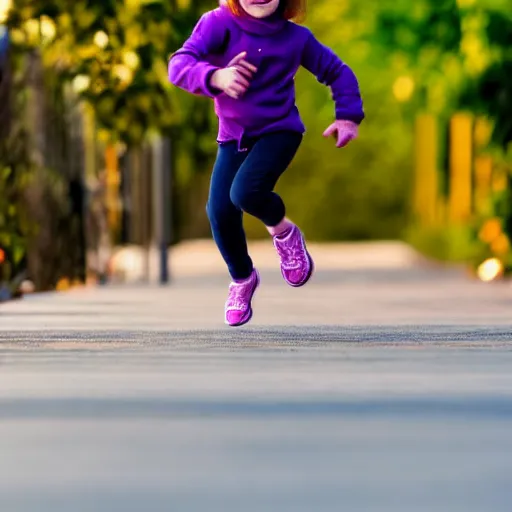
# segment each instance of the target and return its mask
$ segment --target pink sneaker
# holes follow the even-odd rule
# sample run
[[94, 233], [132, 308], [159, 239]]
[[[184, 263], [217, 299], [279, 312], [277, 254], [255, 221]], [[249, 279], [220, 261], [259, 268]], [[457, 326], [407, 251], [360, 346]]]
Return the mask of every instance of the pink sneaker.
[[311, 277], [314, 270], [313, 260], [307, 250], [304, 237], [300, 230], [295, 224], [290, 229], [282, 235], [273, 237], [274, 245], [277, 251], [281, 261], [281, 272], [286, 282], [293, 287], [300, 287], [306, 284]]
[[247, 323], [251, 320], [253, 313], [251, 302], [254, 294], [260, 283], [260, 276], [255, 268], [247, 280], [239, 282], [231, 282], [229, 289], [229, 295], [225, 307], [225, 323], [233, 327], [241, 326]]

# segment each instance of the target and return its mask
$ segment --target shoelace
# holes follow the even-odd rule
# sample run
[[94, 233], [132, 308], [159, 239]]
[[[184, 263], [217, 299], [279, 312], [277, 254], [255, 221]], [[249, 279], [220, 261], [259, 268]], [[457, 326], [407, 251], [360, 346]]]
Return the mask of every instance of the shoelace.
[[227, 305], [227, 309], [231, 309], [242, 310], [246, 307], [247, 302], [244, 297], [245, 287], [251, 283], [233, 283], [230, 285]]
[[304, 256], [302, 246], [298, 240], [294, 241], [292, 244], [288, 245], [288, 241], [285, 242], [277, 240], [277, 244], [276, 244], [278, 253], [281, 258], [283, 268], [290, 269], [290, 270], [295, 269], [301, 268], [303, 262]]

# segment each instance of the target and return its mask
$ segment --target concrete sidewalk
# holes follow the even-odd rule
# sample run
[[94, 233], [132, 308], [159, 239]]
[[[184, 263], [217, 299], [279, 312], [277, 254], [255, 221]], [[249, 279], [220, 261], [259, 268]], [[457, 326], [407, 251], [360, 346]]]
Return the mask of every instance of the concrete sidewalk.
[[[315, 260], [317, 267], [324, 270], [375, 269], [410, 268], [426, 261], [403, 242], [384, 242], [350, 243], [310, 243], [308, 247]], [[171, 249], [169, 255], [169, 266], [172, 274], [179, 277], [206, 275], [226, 275], [226, 267], [214, 243], [210, 240], [196, 240], [182, 243]], [[127, 282], [136, 282], [142, 277], [147, 257], [149, 261], [150, 277], [152, 281], [157, 281], [159, 256], [154, 246], [147, 252], [139, 247], [129, 246], [116, 249], [112, 261], [112, 268], [115, 273], [123, 276]], [[277, 266], [277, 258], [275, 250], [270, 240], [262, 240], [249, 242], [249, 250], [255, 264], [261, 270], [275, 270]]]
[[[374, 325], [507, 325], [511, 322], [512, 286], [508, 283], [485, 284], [469, 279], [462, 271], [419, 264], [415, 253], [403, 245], [382, 243], [340, 246], [313, 246], [311, 250], [317, 261], [317, 271], [309, 285], [302, 289], [293, 289], [285, 285], [280, 275], [275, 253], [269, 244], [256, 244], [252, 251], [262, 273], [262, 284], [255, 301], [254, 326], [298, 325]], [[209, 329], [223, 327], [223, 307], [229, 282], [224, 266], [210, 242], [196, 242], [177, 247], [172, 254], [173, 282], [167, 287], [137, 284], [75, 289], [65, 293], [36, 294], [21, 301], [3, 304], [0, 310], [0, 329], [18, 331], [49, 329], [121, 329], [140, 330]]]
[[308, 287], [297, 290], [285, 286], [269, 248], [253, 252], [263, 273], [252, 325], [232, 330], [222, 324], [228, 280], [221, 265], [213, 264], [206, 270], [201, 263], [208, 249], [200, 243], [183, 247], [173, 253], [175, 281], [168, 287], [132, 285], [76, 289], [65, 293], [43, 294], [0, 305], [0, 510], [8, 512], [182, 512], [509, 512], [511, 500], [512, 440], [512, 287], [507, 283], [485, 285], [468, 279], [460, 272], [417, 264], [409, 251], [378, 248], [312, 248], [320, 267]]

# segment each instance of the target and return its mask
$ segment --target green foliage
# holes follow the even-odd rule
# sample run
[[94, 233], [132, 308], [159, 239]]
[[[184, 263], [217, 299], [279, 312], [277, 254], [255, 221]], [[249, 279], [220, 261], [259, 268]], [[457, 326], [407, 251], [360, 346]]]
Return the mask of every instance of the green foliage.
[[76, 91], [94, 106], [98, 122], [102, 129], [101, 136], [105, 139], [120, 140], [129, 144], [139, 144], [150, 129], [168, 130], [177, 122], [177, 116], [172, 91], [168, 83], [166, 58], [178, 42], [176, 38], [179, 34], [174, 25], [180, 22], [174, 2], [160, 0], [130, 1], [105, 0], [92, 2], [63, 0], [17, 0], [8, 22], [14, 44], [21, 50], [36, 47], [41, 49], [46, 67], [51, 69], [63, 80], [72, 80]]
[[[175, 141], [178, 186], [182, 192], [180, 199], [186, 211], [200, 211], [201, 215], [191, 215], [197, 222], [188, 231], [191, 236], [209, 234], [203, 206], [207, 189], [201, 174], [210, 170], [216, 149], [215, 140], [216, 122], [210, 102], [176, 91], [167, 84], [166, 59], [188, 35], [202, 12], [216, 5], [215, 1], [111, 1], [19, 0], [9, 20], [14, 42], [20, 49], [37, 46], [41, 49], [46, 67], [53, 70], [61, 80], [71, 80], [83, 98], [93, 105], [103, 138], [119, 139], [129, 144], [138, 144], [149, 130], [159, 130], [172, 134]], [[368, 51], [366, 36], [374, 27], [376, 13], [364, 17], [355, 0], [334, 4], [324, 0], [311, 8], [310, 26], [324, 43], [334, 47], [346, 61], [354, 67], [361, 81], [368, 117], [362, 129], [361, 139], [345, 151], [335, 151], [331, 141], [324, 141], [320, 135], [333, 118], [333, 107], [327, 90], [304, 72], [298, 77], [298, 101], [309, 132], [293, 166], [278, 187], [288, 203], [290, 214], [319, 239], [331, 239], [397, 237], [405, 225], [409, 176], [410, 132], [391, 93], [393, 77], [379, 55]], [[345, 31], [338, 31], [337, 15], [343, 15]]]
[[489, 197], [487, 207], [484, 212], [477, 216], [472, 224], [473, 244], [475, 248], [476, 256], [472, 261], [475, 266], [489, 258], [496, 258], [500, 259], [506, 268], [509, 274], [512, 269], [512, 189], [511, 185], [512, 177], [512, 169], [509, 166], [503, 189], [499, 190], [494, 190]]
[[411, 3], [407, 0], [386, 0], [373, 12], [377, 13], [374, 29], [370, 38], [373, 44], [388, 51], [384, 57], [396, 70], [412, 74], [416, 82], [416, 104], [433, 112], [440, 113], [460, 108], [486, 115], [495, 121], [493, 143], [505, 147], [512, 139], [512, 92], [510, 78], [512, 71], [512, 13], [509, 2], [505, 0], [426, 0]]
[[512, 74], [512, 18], [511, 9], [501, 12], [489, 12], [485, 29], [485, 39], [495, 58], [491, 65], [479, 76], [472, 82], [466, 85], [461, 94], [461, 103], [464, 108], [471, 108], [476, 112], [486, 115], [494, 120], [493, 142], [500, 147], [505, 149], [512, 140], [512, 82], [510, 78]]
[[28, 157], [28, 145], [27, 134], [19, 124], [15, 124], [9, 135], [0, 139], [0, 248], [6, 252], [6, 261], [0, 266], [1, 270], [0, 281], [11, 282], [20, 271], [22, 267], [22, 261], [26, 256], [29, 237], [35, 232], [35, 226], [30, 217], [23, 193], [30, 182], [34, 167]]
[[[495, 167], [508, 168], [509, 176], [512, 165], [512, 50], [512, 13], [509, 2], [502, 0], [427, 0], [412, 3], [406, 0], [381, 1], [372, 34], [368, 38], [376, 46], [389, 52], [382, 57], [396, 72], [397, 79], [400, 74], [409, 75], [415, 83], [415, 93], [409, 100], [410, 105], [435, 113], [438, 117], [447, 119], [456, 110], [470, 111], [491, 121], [494, 128], [489, 152], [494, 155]], [[464, 226], [440, 226], [433, 228], [413, 226], [408, 229], [407, 238], [415, 247], [432, 257], [449, 261], [465, 261], [477, 265], [487, 258], [498, 257], [508, 268], [512, 260], [511, 239], [512, 235], [511, 188], [510, 183], [501, 190], [492, 192], [486, 212], [480, 212]]]
[[[362, 9], [355, 0], [335, 2], [323, 0], [311, 4], [307, 24], [323, 43], [333, 48], [355, 71], [360, 82], [367, 118], [362, 124], [359, 139], [344, 150], [336, 150], [332, 140], [323, 139], [322, 133], [333, 120], [334, 109], [329, 90], [320, 84], [306, 71], [300, 71], [297, 77], [297, 102], [307, 130], [304, 141], [292, 165], [279, 182], [278, 190], [285, 200], [289, 215], [305, 229], [309, 238], [319, 240], [332, 240], [394, 238], [400, 237], [408, 221], [408, 200], [412, 166], [412, 135], [405, 109], [394, 98], [392, 90], [396, 75], [382, 55], [377, 45], [370, 46], [368, 40], [374, 28], [377, 5], [371, 9]], [[203, 177], [196, 175], [199, 170], [210, 171], [214, 152], [215, 124], [211, 122], [208, 134], [210, 144], [205, 140], [203, 156], [208, 156], [207, 163], [197, 166], [178, 150], [181, 156], [178, 168], [182, 186], [191, 191], [188, 208], [198, 212], [195, 226], [189, 226], [189, 236], [209, 236], [209, 229], [203, 212], [207, 191]], [[266, 233], [260, 222], [248, 217], [245, 223], [250, 237], [264, 237]], [[193, 143], [195, 137], [202, 137], [201, 131], [185, 135], [187, 131], [184, 126], [180, 131]], [[191, 98], [193, 105], [203, 105], [202, 101]]]
[[334, 147], [333, 141], [322, 137], [323, 132], [334, 116], [334, 107], [330, 98], [330, 92], [305, 71], [300, 73], [297, 81], [298, 103], [308, 131], [302, 148], [292, 168], [285, 174], [280, 188], [286, 198], [290, 214], [308, 230], [309, 236], [321, 240], [338, 240], [388, 238], [399, 238], [407, 222], [407, 207], [411, 174], [412, 148], [411, 132], [402, 108], [392, 95], [393, 73], [368, 50], [366, 36], [372, 24], [366, 24], [355, 2], [346, 2], [346, 11], [342, 13], [345, 25], [353, 30], [340, 31], [331, 20], [323, 21], [320, 15], [331, 8], [332, 2], [322, 2], [310, 17], [310, 25], [321, 41], [331, 47], [354, 69], [359, 80], [367, 117], [360, 129], [360, 138], [345, 149], [339, 150]]
[[419, 225], [409, 226], [406, 232], [406, 239], [416, 250], [426, 256], [435, 260], [453, 263], [464, 263], [470, 261], [478, 261], [481, 253], [480, 249], [475, 242], [475, 231], [472, 226], [464, 225], [456, 225], [427, 227]]
[[[408, 207], [412, 162], [412, 120], [419, 107], [447, 117], [451, 111], [461, 106], [489, 115], [496, 124], [494, 141], [504, 149], [510, 138], [511, 101], [510, 82], [510, 10], [507, 0], [384, 0], [367, 5], [355, 0], [318, 0], [311, 4], [307, 23], [320, 40], [331, 47], [357, 72], [368, 116], [362, 126], [360, 139], [341, 152], [334, 149], [332, 142], [320, 136], [334, 115], [329, 92], [303, 71], [297, 77], [298, 103], [308, 131], [300, 152], [279, 185], [290, 215], [315, 239], [399, 238], [409, 221]], [[167, 59], [188, 35], [202, 12], [217, 5], [216, 0], [17, 0], [9, 21], [13, 40], [19, 49], [40, 47], [46, 67], [60, 80], [69, 80], [95, 110], [102, 137], [138, 145], [151, 130], [172, 134], [181, 221], [187, 236], [209, 236], [204, 208], [208, 176], [215, 153], [216, 120], [209, 101], [174, 90], [167, 82]], [[248, 220], [249, 233], [255, 237], [264, 233], [260, 225]]]

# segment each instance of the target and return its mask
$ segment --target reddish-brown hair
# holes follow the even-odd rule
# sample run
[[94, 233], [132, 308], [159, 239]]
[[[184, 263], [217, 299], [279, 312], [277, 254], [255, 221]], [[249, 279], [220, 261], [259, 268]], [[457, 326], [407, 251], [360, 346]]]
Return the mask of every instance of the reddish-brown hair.
[[[306, 14], [306, 4], [307, 0], [280, 0], [279, 11], [280, 9], [286, 19], [298, 22], [304, 21]], [[226, 4], [233, 14], [238, 16], [243, 15], [244, 11], [240, 4], [239, 0], [226, 0]]]

